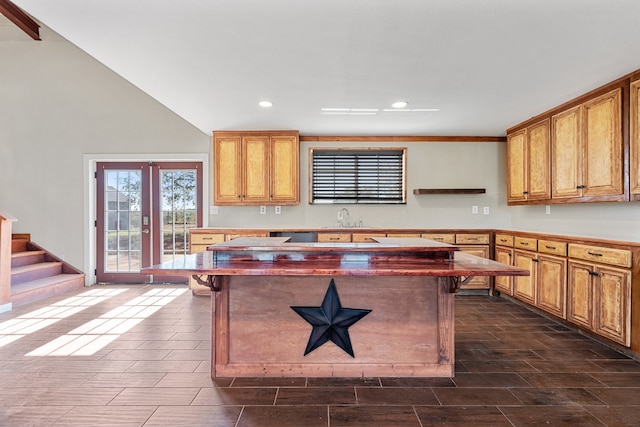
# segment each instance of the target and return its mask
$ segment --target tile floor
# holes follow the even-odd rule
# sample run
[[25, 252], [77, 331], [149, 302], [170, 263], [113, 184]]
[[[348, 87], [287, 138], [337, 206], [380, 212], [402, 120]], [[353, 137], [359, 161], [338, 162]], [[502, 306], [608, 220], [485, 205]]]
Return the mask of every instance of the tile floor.
[[[456, 377], [451, 379], [381, 378], [224, 379], [213, 381], [209, 378], [209, 328], [210, 299], [192, 296], [189, 291], [170, 295], [172, 286], [96, 286], [19, 308], [0, 315], [0, 426], [318, 426], [524, 426], [640, 426], [640, 364], [559, 324], [503, 299], [481, 296], [458, 296], [456, 300]], [[99, 290], [114, 293], [97, 297], [85, 292]]]

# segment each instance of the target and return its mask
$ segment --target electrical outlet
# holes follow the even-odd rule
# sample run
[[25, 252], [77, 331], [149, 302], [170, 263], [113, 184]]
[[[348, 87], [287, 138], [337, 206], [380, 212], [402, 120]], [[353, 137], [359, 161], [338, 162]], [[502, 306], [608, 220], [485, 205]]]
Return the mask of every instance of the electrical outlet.
[[546, 205], [545, 208], [545, 214], [549, 215], [551, 213], [550, 209], [550, 205]]
[[210, 206], [210, 214], [215, 215], [219, 214], [219, 210], [218, 206]]
[[260, 206], [260, 211], [259, 211], [261, 215], [265, 215], [266, 213], [266, 206]]
[[483, 209], [483, 214], [485, 215], [489, 215], [490, 213], [490, 208], [487, 206], [486, 205]]
[[275, 207], [274, 211], [276, 215], [280, 215], [281, 213], [281, 206], [275, 206]]
[[476, 205], [472, 206], [472, 214], [478, 214], [478, 206], [474, 206]]

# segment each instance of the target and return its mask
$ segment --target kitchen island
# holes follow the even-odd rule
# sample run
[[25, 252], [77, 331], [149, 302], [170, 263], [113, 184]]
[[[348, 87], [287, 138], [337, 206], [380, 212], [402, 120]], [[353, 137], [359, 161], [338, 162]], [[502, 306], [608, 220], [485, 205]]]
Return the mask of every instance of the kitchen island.
[[143, 273], [157, 275], [191, 274], [212, 290], [212, 326], [211, 377], [407, 377], [452, 377], [454, 373], [454, 295], [460, 285], [474, 276], [527, 275], [529, 271], [460, 252], [457, 246], [419, 238], [377, 238], [375, 243], [288, 243], [286, 237], [238, 239], [210, 246], [208, 251], [143, 269]]

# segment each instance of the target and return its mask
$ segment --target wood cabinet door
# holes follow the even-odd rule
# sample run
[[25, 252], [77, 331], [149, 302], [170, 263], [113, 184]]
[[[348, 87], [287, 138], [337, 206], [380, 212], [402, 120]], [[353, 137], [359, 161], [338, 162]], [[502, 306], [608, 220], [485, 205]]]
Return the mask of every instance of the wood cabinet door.
[[640, 79], [631, 83], [630, 123], [630, 193], [633, 195], [640, 195]]
[[[489, 289], [490, 285], [489, 277], [485, 276], [475, 276], [468, 282], [461, 286], [461, 289]], [[460, 246], [460, 251], [483, 258], [489, 258], [489, 247], [482, 245], [473, 246]]]
[[551, 198], [550, 177], [551, 172], [550, 157], [550, 120], [548, 119], [531, 126], [527, 129], [527, 151], [526, 158], [527, 178], [525, 191], [527, 200], [542, 200]]
[[[512, 295], [513, 293], [512, 285], [513, 281], [511, 276], [496, 276], [494, 280], [495, 289], [508, 295]], [[508, 265], [512, 265], [513, 259], [513, 249], [499, 246], [495, 248], [495, 260], [501, 263]]]
[[594, 304], [595, 308], [594, 325], [595, 332], [612, 340], [626, 346], [630, 346], [630, 311], [631, 271], [619, 269], [611, 267], [598, 267], [596, 271], [597, 279], [595, 287]]
[[214, 205], [222, 205], [237, 204], [241, 202], [242, 198], [242, 144], [240, 135], [231, 137], [224, 137], [214, 138]]
[[538, 255], [537, 293], [537, 307], [557, 316], [566, 320], [566, 286], [567, 260], [563, 258], [545, 255]]
[[525, 167], [526, 161], [526, 128], [507, 136], [507, 182], [508, 192], [507, 196], [509, 202], [526, 200], [526, 171]]
[[568, 268], [567, 299], [567, 320], [577, 324], [590, 330], [594, 330], [593, 313], [593, 272], [594, 266], [590, 264], [572, 261], [568, 261]]
[[243, 186], [242, 199], [245, 204], [254, 204], [265, 203], [269, 201], [269, 161], [270, 157], [269, 140], [269, 136], [243, 136], [242, 140], [243, 164]]
[[583, 196], [619, 195], [624, 194], [623, 187], [623, 152], [621, 122], [622, 118], [621, 109], [621, 89], [619, 88], [583, 104], [583, 149], [582, 153], [583, 165], [583, 178], [582, 185], [584, 185]]
[[537, 262], [536, 253], [524, 251], [514, 250], [514, 266], [529, 270], [530, 274], [529, 276], [513, 276], [513, 296], [526, 302], [532, 305], [536, 305], [536, 290]]
[[583, 194], [580, 188], [582, 179], [582, 172], [580, 160], [582, 154], [581, 145], [581, 129], [582, 106], [580, 105], [553, 116], [551, 120], [551, 142], [552, 164], [552, 176], [551, 180], [552, 198], [566, 198], [579, 197]]
[[270, 140], [270, 146], [271, 150], [270, 157], [271, 178], [270, 199], [273, 204], [297, 204], [299, 201], [299, 141], [297, 136], [272, 136]]

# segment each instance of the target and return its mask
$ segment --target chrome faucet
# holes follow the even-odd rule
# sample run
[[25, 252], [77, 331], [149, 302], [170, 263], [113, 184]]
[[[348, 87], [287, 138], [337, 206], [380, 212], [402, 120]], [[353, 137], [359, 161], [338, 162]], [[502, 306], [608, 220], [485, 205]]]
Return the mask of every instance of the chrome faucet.
[[347, 227], [349, 226], [350, 218], [350, 214], [347, 208], [342, 208], [340, 212], [342, 213], [341, 226], [342, 227]]

